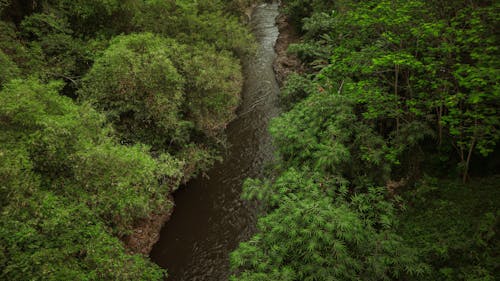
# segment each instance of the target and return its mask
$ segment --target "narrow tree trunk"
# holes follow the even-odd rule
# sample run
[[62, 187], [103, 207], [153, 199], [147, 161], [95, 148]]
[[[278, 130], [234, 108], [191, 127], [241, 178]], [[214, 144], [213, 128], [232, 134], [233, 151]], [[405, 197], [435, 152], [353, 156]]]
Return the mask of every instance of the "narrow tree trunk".
[[437, 114], [438, 132], [438, 145], [441, 146], [442, 142], [443, 128], [441, 123], [443, 112], [443, 104], [441, 103], [439, 107], [437, 109]]
[[470, 162], [474, 147], [476, 143], [477, 135], [477, 129], [478, 121], [476, 118], [474, 121], [474, 134], [472, 138], [468, 153], [467, 158], [465, 164], [464, 172], [463, 177], [463, 181], [464, 183], [467, 181], [468, 177], [468, 173], [470, 165]]
[[472, 140], [471, 145], [470, 145], [467, 157], [465, 164], [465, 166], [462, 180], [464, 184], [466, 182], [468, 178], [468, 174], [470, 163], [471, 157], [473, 150], [473, 149], [475, 145], [476, 138], [474, 137]]
[[399, 65], [395, 64], [395, 78], [394, 87], [394, 91], [396, 106], [396, 133], [399, 134], [399, 130], [400, 124], [399, 115], [398, 110], [399, 112], [398, 97], [398, 89], [399, 71]]

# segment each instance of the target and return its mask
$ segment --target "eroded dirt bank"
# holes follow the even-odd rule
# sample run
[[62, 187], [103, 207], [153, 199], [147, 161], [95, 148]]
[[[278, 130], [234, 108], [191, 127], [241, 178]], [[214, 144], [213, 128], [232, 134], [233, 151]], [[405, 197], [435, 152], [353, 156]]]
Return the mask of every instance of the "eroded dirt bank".
[[[142, 221], [137, 224], [134, 228], [131, 234], [127, 236], [122, 239], [127, 249], [130, 253], [137, 254], [149, 255], [155, 243], [157, 243], [160, 237], [160, 233], [163, 226], [170, 218], [175, 208], [170, 208], [167, 212], [158, 214], [152, 214], [149, 218]], [[173, 203], [173, 195], [169, 196], [169, 201]]]
[[276, 21], [279, 31], [279, 36], [275, 45], [275, 49], [277, 56], [276, 60], [274, 62], [273, 67], [276, 74], [276, 78], [281, 88], [286, 78], [290, 73], [295, 72], [302, 73], [303, 68], [299, 59], [295, 54], [291, 54], [287, 52], [287, 50], [290, 44], [296, 43], [300, 40], [299, 36], [293, 27], [289, 22], [287, 16], [282, 13], [277, 17]]

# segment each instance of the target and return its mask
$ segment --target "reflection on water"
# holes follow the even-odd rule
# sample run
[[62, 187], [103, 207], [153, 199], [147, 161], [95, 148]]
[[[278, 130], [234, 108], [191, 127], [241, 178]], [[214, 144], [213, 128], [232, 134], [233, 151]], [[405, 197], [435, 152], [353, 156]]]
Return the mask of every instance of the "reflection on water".
[[278, 14], [278, 3], [263, 4], [255, 8], [252, 16], [251, 25], [259, 46], [257, 54], [246, 62], [244, 69], [246, 81], [244, 87], [242, 104], [239, 110], [239, 118], [230, 124], [227, 130], [229, 147], [228, 154], [224, 162], [216, 165], [208, 172], [209, 178], [197, 178], [175, 193], [176, 208], [171, 219], [162, 230], [160, 240], [155, 246], [151, 254], [152, 260], [169, 271], [169, 281], [218, 281], [227, 280], [229, 273], [228, 254], [236, 248], [239, 242], [249, 238], [254, 231], [256, 219], [253, 204], [240, 200], [241, 186], [245, 178], [259, 176], [262, 171], [263, 163], [271, 159], [273, 153], [270, 137], [267, 130], [269, 120], [278, 114], [277, 97], [279, 90], [272, 67], [275, 58], [274, 45], [278, 36], [278, 29], [275, 24], [275, 19]]

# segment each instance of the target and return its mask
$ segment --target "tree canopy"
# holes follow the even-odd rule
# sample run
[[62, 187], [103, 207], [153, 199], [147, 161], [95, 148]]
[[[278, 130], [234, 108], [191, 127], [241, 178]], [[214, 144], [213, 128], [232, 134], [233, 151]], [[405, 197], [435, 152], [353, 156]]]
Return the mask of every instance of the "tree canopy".
[[169, 196], [183, 182], [207, 169], [217, 160], [224, 145], [224, 128], [231, 120], [238, 104], [242, 81], [240, 57], [252, 51], [253, 39], [240, 18], [243, 3], [239, 1], [128, 1], [2, 0], [0, 4], [0, 139], [0, 280], [162, 280], [166, 273], [145, 256], [133, 253], [124, 242], [139, 224], [156, 216], [168, 214], [173, 206]]
[[256, 234], [232, 253], [231, 262], [234, 272], [230, 280], [471, 280], [494, 280], [499, 275], [498, 258], [495, 252], [499, 250], [498, 236], [499, 206], [498, 185], [499, 93], [498, 19], [499, 5], [494, 1], [473, 2], [420, 0], [412, 1], [321, 1], [285, 1], [282, 9], [301, 37], [299, 42], [290, 46], [288, 50], [302, 60], [304, 71], [288, 77], [280, 94], [285, 112], [273, 121], [270, 128], [278, 156], [264, 179], [248, 179], [244, 187], [244, 197], [264, 202]]

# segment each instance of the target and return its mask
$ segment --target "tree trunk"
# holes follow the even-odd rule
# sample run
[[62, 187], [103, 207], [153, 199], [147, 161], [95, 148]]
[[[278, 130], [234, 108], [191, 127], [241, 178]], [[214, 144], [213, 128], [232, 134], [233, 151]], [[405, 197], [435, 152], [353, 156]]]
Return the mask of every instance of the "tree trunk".
[[400, 124], [399, 115], [398, 110], [399, 112], [398, 97], [398, 89], [399, 71], [399, 65], [395, 64], [395, 74], [394, 91], [396, 107], [396, 132], [397, 136], [399, 134], [399, 130]]

